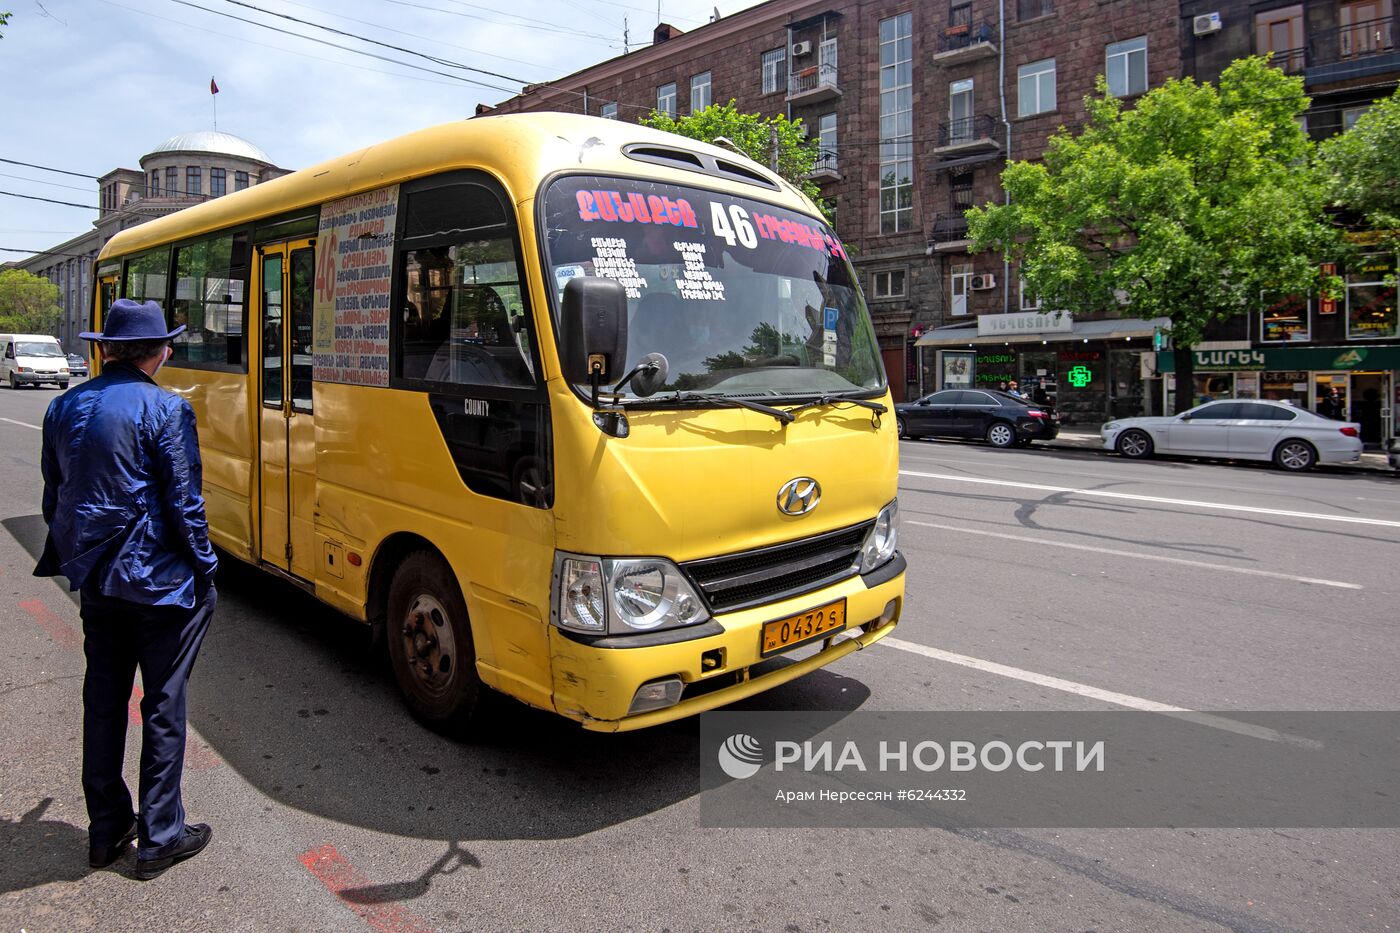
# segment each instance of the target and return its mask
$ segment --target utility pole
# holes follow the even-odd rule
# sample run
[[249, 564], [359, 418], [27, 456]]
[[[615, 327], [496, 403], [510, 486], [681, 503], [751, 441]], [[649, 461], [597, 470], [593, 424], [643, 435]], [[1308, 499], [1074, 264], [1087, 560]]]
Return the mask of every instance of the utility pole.
[[630, 53], [630, 36], [627, 16], [624, 14], [624, 54]]
[[770, 124], [770, 169], [776, 174], [778, 173], [779, 159], [779, 138], [777, 126]]

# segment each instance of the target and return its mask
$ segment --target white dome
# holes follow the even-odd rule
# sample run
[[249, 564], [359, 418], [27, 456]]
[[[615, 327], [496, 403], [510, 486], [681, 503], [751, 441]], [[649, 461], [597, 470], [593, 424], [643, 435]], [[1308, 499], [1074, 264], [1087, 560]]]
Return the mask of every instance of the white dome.
[[154, 148], [147, 156], [180, 152], [203, 152], [229, 155], [250, 159], [271, 165], [275, 165], [269, 155], [256, 145], [241, 138], [230, 134], [214, 131], [197, 131], [173, 136]]

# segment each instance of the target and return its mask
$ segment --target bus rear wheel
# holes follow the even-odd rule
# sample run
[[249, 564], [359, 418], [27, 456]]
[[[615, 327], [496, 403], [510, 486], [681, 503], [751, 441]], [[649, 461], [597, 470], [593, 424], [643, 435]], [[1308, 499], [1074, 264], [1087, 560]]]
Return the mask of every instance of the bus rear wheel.
[[483, 687], [476, 671], [474, 649], [465, 601], [448, 564], [434, 552], [418, 551], [409, 554], [398, 567], [389, 590], [386, 616], [387, 644], [395, 677], [412, 714], [432, 729], [448, 732], [461, 732], [469, 727], [480, 704]]

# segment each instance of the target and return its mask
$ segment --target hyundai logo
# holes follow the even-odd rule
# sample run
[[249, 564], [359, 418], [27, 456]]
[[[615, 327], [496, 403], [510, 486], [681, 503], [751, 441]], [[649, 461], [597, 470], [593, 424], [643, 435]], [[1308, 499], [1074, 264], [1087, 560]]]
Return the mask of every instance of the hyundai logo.
[[780, 489], [777, 498], [778, 508], [784, 513], [790, 515], [800, 515], [811, 511], [820, 503], [821, 490], [817, 481], [809, 477], [798, 477], [787, 482]]

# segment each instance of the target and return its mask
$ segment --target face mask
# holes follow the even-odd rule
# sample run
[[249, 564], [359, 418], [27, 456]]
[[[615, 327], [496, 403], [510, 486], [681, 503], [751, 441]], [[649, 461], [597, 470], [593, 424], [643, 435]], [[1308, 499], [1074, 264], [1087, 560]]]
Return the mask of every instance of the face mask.
[[173, 347], [167, 345], [163, 350], [161, 359], [152, 374], [153, 377], [158, 373], [165, 363], [173, 355]]

